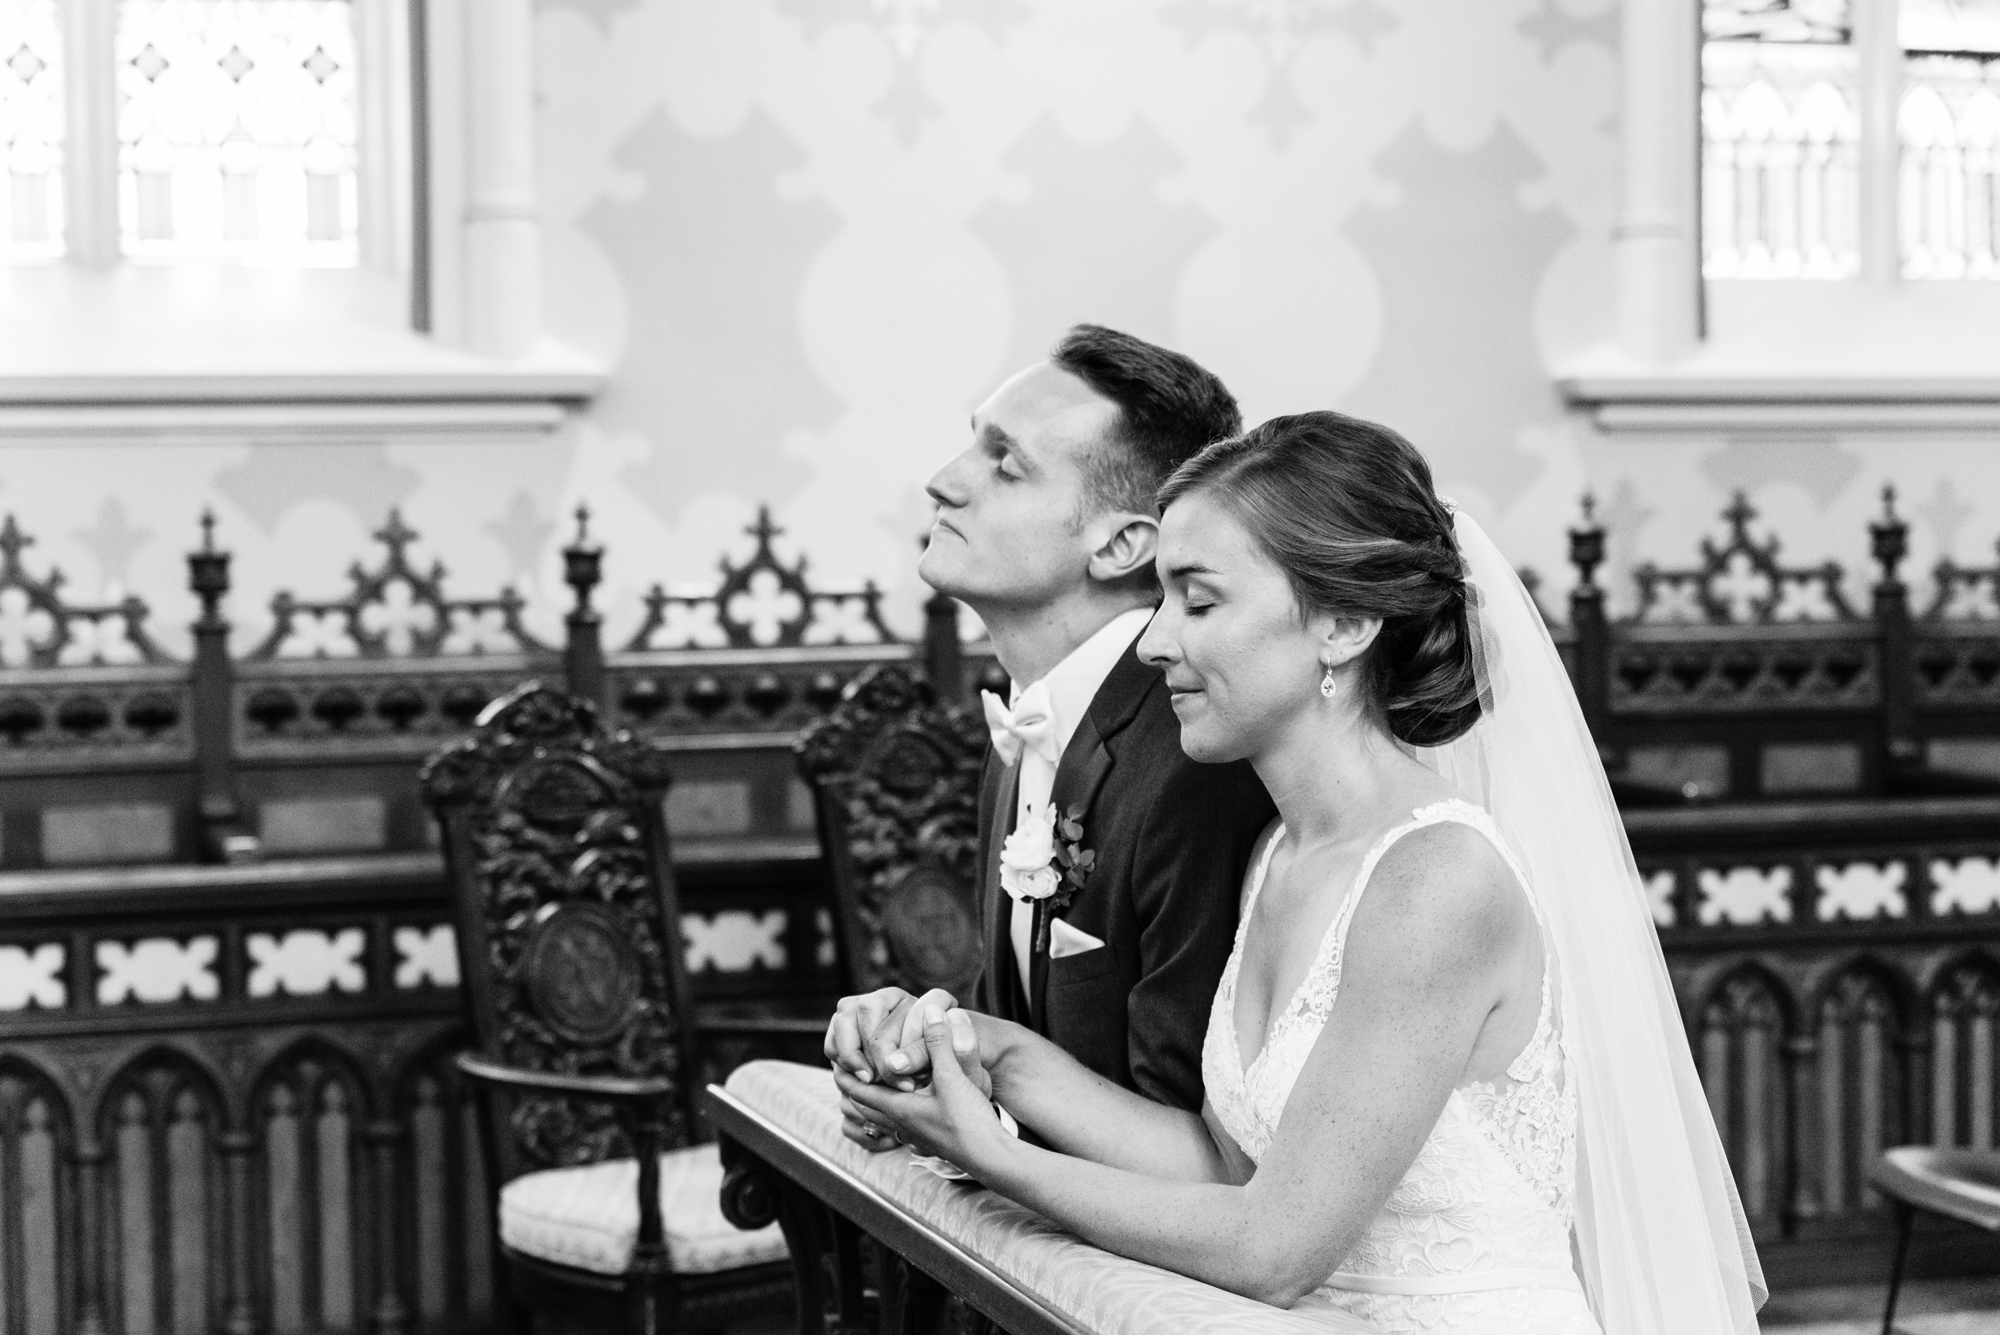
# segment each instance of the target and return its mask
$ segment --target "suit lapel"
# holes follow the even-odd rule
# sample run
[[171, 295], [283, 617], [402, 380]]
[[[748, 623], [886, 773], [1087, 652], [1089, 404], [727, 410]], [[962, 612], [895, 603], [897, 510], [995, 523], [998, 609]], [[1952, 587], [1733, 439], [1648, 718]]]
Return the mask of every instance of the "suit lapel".
[[990, 997], [1000, 1018], [1013, 1019], [1019, 1017], [1021, 989], [1011, 941], [1011, 900], [1000, 884], [1000, 852], [1005, 840], [1012, 830], [1018, 803], [1019, 763], [1003, 767], [999, 781], [997, 799], [991, 812], [984, 845], [987, 851], [983, 873], [987, 938], [987, 974], [993, 981]]
[[[1051, 799], [1059, 820], [1067, 819], [1069, 811], [1080, 806], [1085, 848], [1095, 847], [1090, 830], [1090, 811], [1115, 762], [1107, 743], [1133, 719], [1147, 694], [1162, 678], [1137, 658], [1135, 641], [1104, 681], [1066, 747], [1051, 790]], [[1049, 961], [1047, 949], [1032, 952], [1029, 986], [1031, 1028], [1045, 1034], [1045, 998]], [[1088, 883], [1080, 893], [1091, 893]]]

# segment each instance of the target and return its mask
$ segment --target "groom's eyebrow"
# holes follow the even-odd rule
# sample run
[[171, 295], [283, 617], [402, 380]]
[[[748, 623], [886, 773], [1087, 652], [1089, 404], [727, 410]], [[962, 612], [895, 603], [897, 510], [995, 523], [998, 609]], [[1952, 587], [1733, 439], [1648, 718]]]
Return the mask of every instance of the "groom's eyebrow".
[[984, 444], [992, 451], [1001, 452], [1011, 451], [1026, 464], [1031, 462], [1019, 442], [1002, 428], [991, 422], [981, 425], [975, 419], [974, 430]]

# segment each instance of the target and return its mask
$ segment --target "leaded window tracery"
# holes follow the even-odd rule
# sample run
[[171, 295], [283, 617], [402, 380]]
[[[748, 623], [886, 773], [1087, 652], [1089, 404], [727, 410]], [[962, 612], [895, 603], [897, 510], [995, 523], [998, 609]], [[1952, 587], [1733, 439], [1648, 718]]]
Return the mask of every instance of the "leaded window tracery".
[[131, 259], [228, 258], [250, 262], [346, 266], [358, 263], [358, 121], [354, 16], [350, 0], [119, 0], [115, 42], [121, 249]]
[[1917, 280], [2000, 280], [2000, 0], [1704, 0], [1702, 12], [1702, 268], [1707, 278], [1839, 280], [1869, 272]]
[[0, 259], [17, 262], [55, 259], [64, 253], [63, 160], [65, 133], [64, 57], [58, 0], [0, 0]]

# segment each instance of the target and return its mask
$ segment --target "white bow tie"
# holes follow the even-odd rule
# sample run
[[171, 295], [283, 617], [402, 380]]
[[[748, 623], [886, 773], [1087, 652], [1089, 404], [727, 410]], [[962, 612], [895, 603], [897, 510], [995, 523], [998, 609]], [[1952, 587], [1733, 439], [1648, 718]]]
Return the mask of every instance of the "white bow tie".
[[1025, 750], [1031, 750], [1053, 766], [1060, 765], [1060, 756], [1049, 692], [1044, 682], [1038, 682], [1024, 690], [1012, 710], [990, 691], [980, 692], [993, 747], [1004, 764], [1016, 764]]

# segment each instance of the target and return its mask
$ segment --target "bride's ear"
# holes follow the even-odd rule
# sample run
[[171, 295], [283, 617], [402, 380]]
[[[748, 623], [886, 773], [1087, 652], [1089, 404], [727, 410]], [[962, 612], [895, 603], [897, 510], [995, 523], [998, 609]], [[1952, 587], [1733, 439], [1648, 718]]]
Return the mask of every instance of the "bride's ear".
[[1115, 512], [1098, 517], [1091, 525], [1091, 536], [1100, 538], [1089, 559], [1088, 573], [1094, 581], [1114, 583], [1151, 569], [1157, 552], [1159, 525], [1155, 518], [1131, 512]]
[[1366, 617], [1323, 615], [1316, 620], [1315, 629], [1321, 644], [1322, 662], [1337, 669], [1357, 659], [1366, 652], [1380, 633], [1383, 621], [1378, 617]]

